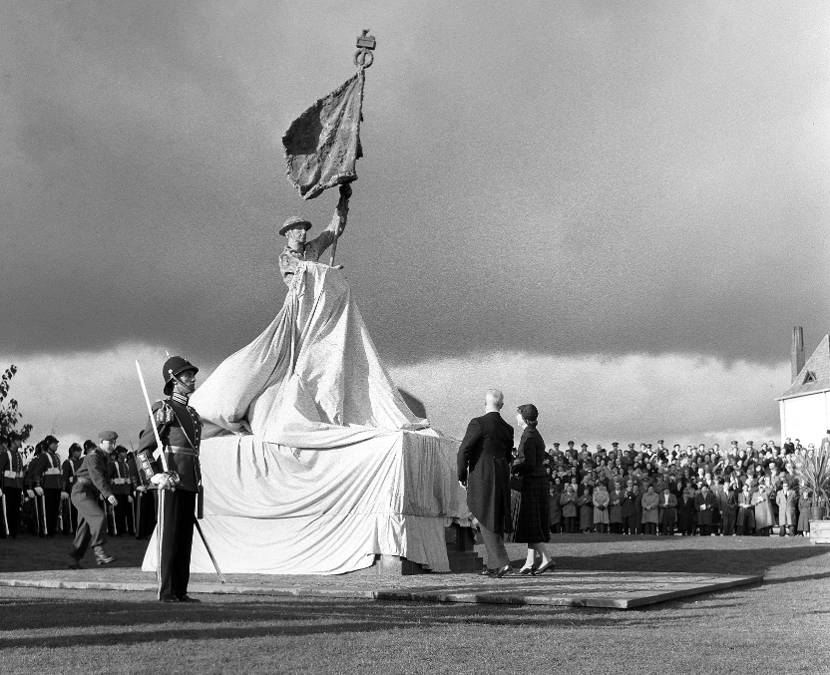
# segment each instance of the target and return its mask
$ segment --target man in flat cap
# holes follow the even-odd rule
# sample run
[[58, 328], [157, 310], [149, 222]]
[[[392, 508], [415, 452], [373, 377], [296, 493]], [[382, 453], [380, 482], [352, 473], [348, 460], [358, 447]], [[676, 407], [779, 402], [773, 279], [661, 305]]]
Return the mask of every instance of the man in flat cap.
[[105, 542], [106, 516], [104, 510], [98, 501], [100, 497], [113, 506], [117, 503], [109, 478], [109, 456], [115, 448], [117, 433], [109, 430], [100, 432], [98, 446], [84, 457], [72, 487], [71, 500], [78, 512], [78, 525], [73, 547], [70, 553], [70, 568], [77, 569], [89, 546], [92, 545], [97, 565], [105, 565], [113, 562], [114, 558], [106, 553], [103, 546]]
[[[164, 393], [169, 397], [152, 405], [153, 412], [140, 438], [136, 454], [138, 465], [143, 479], [158, 488], [159, 520], [156, 532], [160, 545], [158, 560], [159, 600], [163, 602], [200, 602], [187, 594], [197, 500], [197, 496], [201, 490], [201, 474], [199, 457], [202, 423], [197, 411], [188, 404], [190, 395], [195, 391], [198, 368], [180, 356], [172, 356], [163, 364]], [[163, 445], [164, 463], [154, 461], [153, 452], [157, 448], [156, 431]]]
[[348, 183], [340, 185], [340, 198], [334, 214], [328, 227], [317, 237], [310, 241], [306, 242], [306, 232], [313, 226], [309, 221], [298, 217], [288, 218], [279, 230], [278, 234], [287, 238], [287, 242], [278, 259], [281, 274], [286, 285], [290, 286], [301, 261], [310, 261], [317, 262], [324, 251], [340, 237], [345, 229], [348, 211], [348, 200], [351, 194], [351, 188]]

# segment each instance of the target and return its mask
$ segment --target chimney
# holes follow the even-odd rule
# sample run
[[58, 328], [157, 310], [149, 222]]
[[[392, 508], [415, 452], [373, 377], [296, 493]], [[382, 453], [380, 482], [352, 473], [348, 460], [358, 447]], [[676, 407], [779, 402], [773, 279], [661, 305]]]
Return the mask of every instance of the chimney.
[[799, 326], [794, 326], [792, 336], [791, 361], [791, 370], [792, 368], [791, 382], [795, 381], [798, 375], [804, 366], [805, 361], [804, 354], [803, 327]]

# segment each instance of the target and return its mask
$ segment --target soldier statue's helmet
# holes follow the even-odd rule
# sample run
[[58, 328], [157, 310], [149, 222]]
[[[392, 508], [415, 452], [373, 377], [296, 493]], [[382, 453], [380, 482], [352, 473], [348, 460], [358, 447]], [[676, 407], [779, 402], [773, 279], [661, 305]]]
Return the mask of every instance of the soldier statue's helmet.
[[300, 228], [307, 230], [311, 228], [312, 226], [311, 222], [300, 217], [294, 216], [288, 218], [280, 228], [278, 231], [278, 235], [284, 236], [289, 229]]
[[163, 378], [165, 382], [163, 390], [166, 396], [172, 393], [174, 381], [181, 374], [190, 371], [197, 374], [199, 369], [181, 356], [174, 356], [167, 359], [163, 366]]

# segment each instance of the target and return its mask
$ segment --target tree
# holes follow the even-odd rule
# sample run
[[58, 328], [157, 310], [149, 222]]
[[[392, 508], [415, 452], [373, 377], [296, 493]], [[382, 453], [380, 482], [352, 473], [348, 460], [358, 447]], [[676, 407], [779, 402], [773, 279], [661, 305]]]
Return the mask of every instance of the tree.
[[16, 399], [12, 398], [7, 399], [10, 387], [10, 383], [12, 379], [17, 372], [17, 367], [12, 364], [5, 370], [0, 378], [0, 437], [8, 438], [10, 433], [15, 433], [25, 442], [28, 438], [32, 429], [32, 424], [26, 424], [19, 426], [20, 420], [23, 416], [18, 407], [18, 403]]

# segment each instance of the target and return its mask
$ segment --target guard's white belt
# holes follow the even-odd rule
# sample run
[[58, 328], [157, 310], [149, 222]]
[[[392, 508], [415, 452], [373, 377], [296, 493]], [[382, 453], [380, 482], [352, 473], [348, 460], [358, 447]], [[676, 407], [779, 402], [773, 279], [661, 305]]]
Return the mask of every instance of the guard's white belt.
[[58, 468], [53, 468], [55, 467], [45, 470], [44, 474], [51, 475], [60, 474], [61, 472], [62, 471]]
[[7, 478], [14, 479], [18, 479], [16, 478], [22, 477], [22, 472], [17, 472], [9, 470], [5, 470], [3, 475]]

